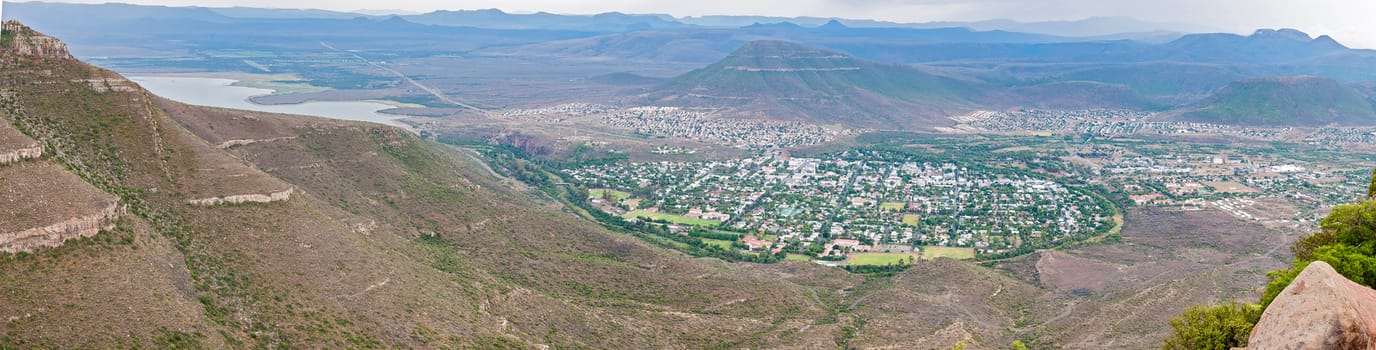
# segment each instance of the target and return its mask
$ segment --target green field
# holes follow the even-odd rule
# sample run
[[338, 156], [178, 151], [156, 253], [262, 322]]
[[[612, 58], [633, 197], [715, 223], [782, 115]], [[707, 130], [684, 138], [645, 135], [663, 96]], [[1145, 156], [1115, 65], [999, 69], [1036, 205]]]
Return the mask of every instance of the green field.
[[604, 194], [610, 192], [610, 196], [612, 201], [620, 201], [631, 197], [631, 194], [626, 192], [610, 189], [589, 189], [589, 197], [599, 198], [603, 198]]
[[811, 257], [804, 254], [794, 254], [790, 253], [785, 256], [785, 261], [811, 261]]
[[883, 265], [904, 263], [910, 263], [917, 255], [910, 253], [857, 253], [851, 255], [847, 261], [847, 265]]
[[717, 246], [724, 249], [728, 249], [732, 248], [733, 241], [712, 239], [704, 238], [700, 238], [705, 244]]
[[630, 219], [641, 217], [647, 217], [654, 220], [663, 220], [671, 223], [709, 227], [715, 227], [721, 223], [715, 220], [698, 219], [694, 219], [672, 214], [662, 213], [653, 213], [643, 210], [636, 210], [627, 213], [622, 216], [623, 218]]
[[944, 257], [961, 260], [968, 259], [972, 259], [976, 256], [973, 248], [950, 247], [934, 246], [920, 246], [921, 254], [923, 259], [935, 259], [940, 257]]
[[895, 211], [893, 212], [902, 211], [905, 207], [905, 203], [901, 202], [883, 202], [880, 206], [881, 211]]
[[909, 226], [916, 227], [920, 226], [921, 216], [916, 214], [905, 214], [902, 218], [902, 223]]

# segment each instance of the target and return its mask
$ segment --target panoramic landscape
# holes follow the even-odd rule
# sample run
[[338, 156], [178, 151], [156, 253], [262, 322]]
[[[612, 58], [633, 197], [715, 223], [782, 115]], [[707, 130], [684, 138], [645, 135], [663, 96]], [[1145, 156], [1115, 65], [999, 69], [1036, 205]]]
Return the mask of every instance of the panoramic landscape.
[[782, 2], [674, 4], [656, 2], [234, 1], [0, 2], [0, 348], [897, 349], [1376, 349], [1376, 34], [1359, 14], [1371, 4], [1334, 0], [1313, 8], [1283, 0], [1201, 7], [1181, 15], [1174, 0], [1155, 5], [1090, 5], [1083, 1], [813, 1], [788, 10]]

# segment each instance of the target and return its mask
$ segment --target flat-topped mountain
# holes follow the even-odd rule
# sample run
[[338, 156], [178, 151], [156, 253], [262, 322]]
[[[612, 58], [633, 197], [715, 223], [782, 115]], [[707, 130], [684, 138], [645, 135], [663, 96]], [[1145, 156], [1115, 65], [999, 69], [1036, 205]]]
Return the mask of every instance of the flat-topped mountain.
[[1262, 63], [1285, 63], [1348, 51], [1349, 49], [1326, 35], [1315, 38], [1306, 33], [1293, 29], [1261, 29], [1248, 36], [1229, 34], [1195, 34], [1187, 35], [1161, 46], [1155, 55], [1147, 55], [1142, 57], [1169, 60], [1234, 63], [1239, 62]]
[[1179, 114], [1178, 119], [1189, 121], [1241, 125], [1282, 126], [1376, 125], [1376, 100], [1356, 88], [1342, 84], [1332, 79], [1318, 77], [1297, 76], [1245, 80], [1232, 83], [1203, 101]]
[[653, 96], [657, 99], [679, 103], [695, 103], [733, 106], [770, 115], [792, 115], [800, 119], [826, 124], [842, 123], [870, 127], [892, 127], [896, 125], [919, 127], [940, 123], [938, 116], [971, 104], [968, 99], [980, 97], [987, 92], [981, 84], [937, 74], [913, 67], [869, 62], [836, 52], [783, 41], [756, 41], [745, 44], [724, 59], [706, 67], [681, 75], [662, 85]]

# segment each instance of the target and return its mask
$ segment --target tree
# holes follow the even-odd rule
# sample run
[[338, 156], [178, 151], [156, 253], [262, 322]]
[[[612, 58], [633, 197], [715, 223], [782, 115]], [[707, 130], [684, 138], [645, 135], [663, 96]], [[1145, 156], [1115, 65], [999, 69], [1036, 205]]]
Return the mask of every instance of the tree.
[[1261, 308], [1256, 305], [1244, 305], [1233, 302], [1228, 304], [1212, 306], [1202, 305], [1189, 308], [1179, 316], [1172, 318], [1169, 322], [1174, 331], [1162, 346], [1162, 350], [1171, 350], [1200, 349], [1204, 350], [1217, 349], [1225, 350], [1246, 345], [1253, 327], [1262, 313]]
[[1376, 286], [1376, 200], [1368, 200], [1361, 203], [1338, 206], [1326, 217], [1321, 221], [1319, 231], [1299, 239], [1290, 247], [1297, 256], [1291, 268], [1274, 271], [1268, 275], [1272, 278], [1262, 295], [1261, 305], [1266, 308], [1310, 262], [1321, 260], [1330, 264], [1341, 274], [1357, 283], [1369, 286]]
[[1373, 169], [1371, 182], [1369, 184], [1367, 195], [1367, 199], [1369, 200], [1376, 196], [1376, 169]]
[[1240, 306], [1235, 303], [1227, 305], [1192, 307], [1169, 322], [1175, 331], [1167, 340], [1162, 349], [1225, 349], [1235, 346], [1245, 346], [1250, 331], [1264, 309], [1313, 261], [1323, 261], [1333, 266], [1338, 273], [1357, 283], [1369, 286], [1376, 286], [1376, 197], [1376, 177], [1368, 188], [1368, 197], [1363, 202], [1335, 207], [1331, 213], [1320, 222], [1320, 230], [1296, 241], [1291, 248], [1296, 257], [1290, 268], [1273, 271], [1267, 274], [1271, 279], [1263, 292], [1259, 305]]

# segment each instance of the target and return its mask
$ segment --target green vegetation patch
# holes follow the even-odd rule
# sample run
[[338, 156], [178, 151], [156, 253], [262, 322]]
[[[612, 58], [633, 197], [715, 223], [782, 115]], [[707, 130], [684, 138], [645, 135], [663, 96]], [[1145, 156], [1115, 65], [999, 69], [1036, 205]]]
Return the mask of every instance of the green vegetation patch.
[[0, 47], [9, 47], [14, 38], [15, 34], [14, 32], [6, 30], [0, 30]]
[[921, 215], [915, 214], [905, 214], [902, 218], [902, 223], [909, 226], [916, 227], [920, 226], [921, 220]]
[[591, 189], [588, 191], [590, 197], [603, 198], [608, 198], [613, 201], [621, 201], [629, 198], [633, 195], [627, 192], [610, 189]]
[[707, 227], [715, 227], [721, 223], [715, 220], [697, 219], [685, 217], [678, 215], [663, 213], [656, 213], [643, 210], [636, 210], [627, 213], [622, 217], [628, 219], [639, 218], [643, 217], [653, 220], [659, 220], [671, 223]]
[[930, 260], [943, 257], [955, 259], [959, 260], [972, 259], [975, 257], [975, 252], [973, 248], [961, 247], [924, 246], [920, 248], [922, 258]]
[[909, 253], [857, 253], [851, 255], [847, 262], [850, 265], [894, 265], [907, 264], [914, 261], [919, 257], [915, 254]]
[[789, 254], [785, 256], [785, 261], [804, 261], [804, 262], [813, 260], [809, 256], [802, 254]]
[[1195, 306], [1186, 310], [1179, 316], [1172, 318], [1169, 322], [1174, 332], [1163, 344], [1162, 349], [1229, 349], [1246, 345], [1255, 323], [1259, 320], [1262, 312], [1261, 306], [1232, 303], [1215, 306]]
[[901, 211], [906, 207], [905, 203], [901, 202], [884, 202], [880, 205], [880, 209], [884, 211], [895, 211], [893, 212]]
[[701, 238], [704, 243], [724, 249], [731, 249], [734, 241], [722, 240], [715, 239]]
[[304, 81], [298, 80], [269, 80], [247, 79], [236, 82], [231, 85], [246, 87], [274, 90], [274, 94], [309, 93], [327, 91], [331, 89], [312, 85]]

